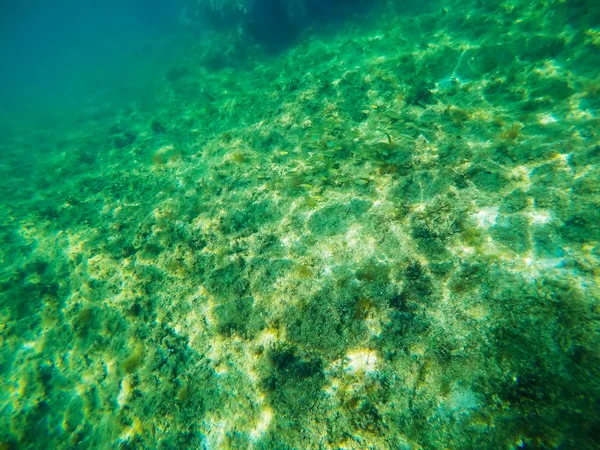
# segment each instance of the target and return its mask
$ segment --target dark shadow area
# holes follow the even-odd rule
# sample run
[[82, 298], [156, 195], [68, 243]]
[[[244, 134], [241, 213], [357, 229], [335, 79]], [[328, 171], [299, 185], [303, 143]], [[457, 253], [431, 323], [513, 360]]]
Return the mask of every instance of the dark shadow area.
[[336, 25], [353, 15], [367, 12], [383, 3], [378, 0], [371, 1], [359, 0], [310, 0], [295, 3], [283, 0], [258, 0], [244, 20], [244, 27], [249, 36], [268, 53], [278, 53], [293, 45], [302, 32], [311, 27], [319, 27]]
[[282, 1], [278, 0], [259, 0], [247, 18], [245, 27], [250, 36], [269, 52], [276, 52], [291, 45], [295, 39], [299, 31], [299, 27], [294, 23], [292, 18]]

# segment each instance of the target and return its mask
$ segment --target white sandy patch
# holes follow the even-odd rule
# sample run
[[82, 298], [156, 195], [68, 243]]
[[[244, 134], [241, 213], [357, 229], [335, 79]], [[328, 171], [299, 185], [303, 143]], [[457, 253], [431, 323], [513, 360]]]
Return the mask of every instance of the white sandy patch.
[[131, 391], [131, 385], [128, 379], [126, 377], [121, 383], [120, 390], [117, 399], [117, 401], [120, 407], [123, 407], [126, 403], [128, 398]]
[[551, 221], [551, 216], [550, 212], [546, 211], [533, 211], [528, 213], [527, 212], [527, 216], [530, 220], [531, 224], [542, 225], [547, 223]]
[[478, 226], [482, 228], [488, 228], [495, 225], [497, 218], [499, 214], [499, 207], [485, 207], [478, 212], [471, 215], [476, 221]]
[[547, 114], [542, 114], [538, 116], [538, 122], [543, 125], [547, 125], [558, 122], [557, 121], [557, 119], [552, 116], [553, 115]]
[[361, 372], [368, 373], [372, 373], [376, 371], [379, 358], [374, 350], [366, 349], [360, 349], [349, 352], [346, 356], [348, 361], [346, 365], [346, 370], [352, 373], [357, 373]]
[[268, 429], [273, 417], [273, 411], [267, 407], [262, 409], [259, 420], [255, 428], [251, 430], [249, 434], [252, 441], [257, 441]]

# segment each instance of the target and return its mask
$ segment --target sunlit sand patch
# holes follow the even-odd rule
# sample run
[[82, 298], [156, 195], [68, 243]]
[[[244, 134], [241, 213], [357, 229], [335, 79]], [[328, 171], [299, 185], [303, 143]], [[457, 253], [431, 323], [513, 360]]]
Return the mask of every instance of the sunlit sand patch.
[[363, 225], [358, 224], [353, 224], [346, 233], [343, 239], [347, 245], [348, 251], [354, 254], [356, 258], [360, 259], [367, 258], [375, 253], [375, 242], [374, 238], [364, 231]]
[[127, 377], [122, 380], [120, 387], [119, 393], [117, 397], [117, 402], [121, 408], [122, 407], [127, 403], [127, 400], [131, 392], [131, 385], [129, 380]]
[[543, 225], [550, 222], [552, 219], [552, 214], [548, 211], [532, 211], [526, 214], [530, 221], [531, 225]]
[[346, 354], [347, 362], [345, 368], [351, 373], [363, 373], [367, 374], [375, 372], [377, 369], [379, 357], [376, 351], [369, 349], [359, 349], [357, 350], [353, 350]]
[[259, 416], [259, 420], [255, 427], [249, 433], [251, 441], [257, 441], [268, 429], [271, 422], [273, 418], [273, 412], [271, 408], [263, 406]]
[[538, 122], [543, 125], [547, 125], [555, 123], [558, 121], [552, 114], [543, 113], [545, 114], [540, 114], [538, 117]]
[[488, 228], [494, 226], [498, 217], [499, 213], [499, 207], [486, 207], [475, 213], [471, 215], [475, 220], [478, 226], [482, 228]]

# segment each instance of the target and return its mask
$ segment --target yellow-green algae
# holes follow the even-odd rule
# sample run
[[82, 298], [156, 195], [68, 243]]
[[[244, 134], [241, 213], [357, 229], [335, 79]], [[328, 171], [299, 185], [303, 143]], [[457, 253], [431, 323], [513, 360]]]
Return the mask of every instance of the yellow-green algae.
[[600, 34], [593, 2], [450, 2], [416, 16], [382, 14], [368, 26], [355, 26], [334, 35], [313, 35], [274, 59], [247, 52], [250, 61], [235, 68], [209, 69], [203, 62], [218, 43], [198, 44], [140, 101], [104, 115], [64, 118], [60, 129], [14, 129], [2, 140], [0, 313], [1, 371], [0, 448], [414, 449], [595, 448], [599, 445], [599, 324], [600, 152], [598, 111]]

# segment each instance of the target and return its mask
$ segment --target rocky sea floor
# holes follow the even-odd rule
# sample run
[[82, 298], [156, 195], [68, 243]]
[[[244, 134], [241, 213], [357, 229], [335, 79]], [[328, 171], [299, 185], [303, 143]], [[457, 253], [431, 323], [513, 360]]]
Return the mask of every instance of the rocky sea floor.
[[591, 449], [600, 446], [600, 283], [600, 70], [600, 20], [591, 2], [452, 2], [418, 14], [384, 14], [336, 32], [313, 33], [276, 57], [243, 50], [235, 40], [192, 44], [137, 101], [72, 112], [45, 126], [10, 126], [0, 140], [0, 448], [415, 449]]

